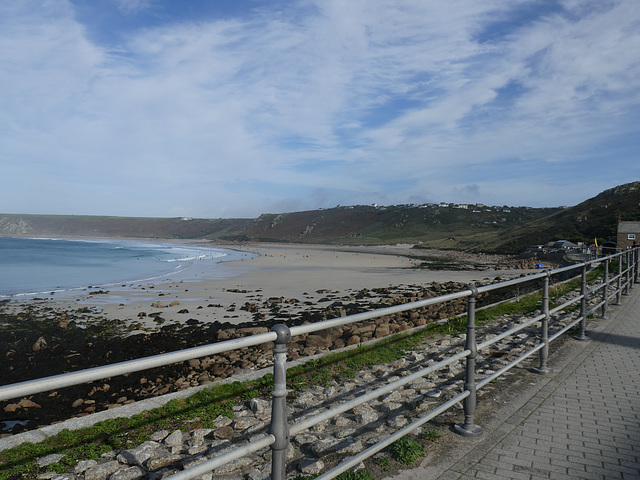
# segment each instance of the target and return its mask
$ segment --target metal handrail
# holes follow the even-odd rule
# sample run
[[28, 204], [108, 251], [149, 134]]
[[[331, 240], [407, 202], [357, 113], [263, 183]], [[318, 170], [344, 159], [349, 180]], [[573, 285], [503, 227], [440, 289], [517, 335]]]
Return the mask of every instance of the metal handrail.
[[76, 385], [115, 376], [167, 365], [196, 358], [230, 351], [245, 347], [258, 345], [276, 340], [276, 335], [273, 331], [237, 339], [233, 339], [213, 344], [181, 350], [103, 366], [22, 382], [0, 387], [0, 401], [32, 394], [40, 393], [59, 388]]
[[[272, 408], [271, 432], [250, 442], [169, 477], [173, 480], [187, 480], [249, 454], [270, 446], [272, 450], [272, 480], [284, 480], [286, 448], [291, 434], [299, 433], [315, 425], [463, 359], [467, 362], [464, 387], [462, 392], [417, 420], [317, 478], [327, 480], [336, 476], [384, 448], [459, 402], [464, 401], [465, 422], [454, 427], [457, 432], [472, 437], [482, 435], [482, 428], [474, 424], [474, 419], [477, 391], [535, 353], [540, 353], [540, 366], [533, 370], [545, 375], [553, 370], [547, 367], [548, 344], [580, 323], [581, 333], [576, 338], [585, 341], [586, 318], [601, 307], [604, 318], [609, 299], [628, 291], [637, 282], [638, 268], [638, 250], [628, 252], [622, 251], [610, 256], [493, 284], [475, 287], [445, 295], [357, 314], [289, 328], [284, 325], [277, 325], [269, 332], [168, 353], [0, 387], [0, 400], [4, 400], [161, 366], [204, 356], [226, 352], [241, 348], [274, 342], [274, 384]], [[467, 297], [467, 332], [465, 346], [462, 351], [414, 373], [288, 426], [286, 418], [286, 346], [292, 337], [451, 301]], [[479, 344], [475, 341], [475, 302], [479, 294], [528, 282], [543, 280], [541, 313]], [[475, 382], [476, 358], [478, 352], [540, 321], [542, 325], [540, 342], [513, 361], [479, 381]], [[549, 281], [552, 276], [578, 269], [582, 271], [581, 291], [579, 295], [549, 310]], [[577, 318], [549, 337], [547, 331], [551, 314], [556, 313], [580, 300], [582, 310]], [[603, 263], [606, 267], [603, 281], [587, 291], [586, 285], [586, 269]], [[616, 257], [627, 265], [623, 268], [620, 263], [618, 274], [608, 278], [608, 263]], [[587, 311], [586, 302], [602, 289], [601, 301]], [[607, 294], [610, 287], [614, 287], [614, 295]]]

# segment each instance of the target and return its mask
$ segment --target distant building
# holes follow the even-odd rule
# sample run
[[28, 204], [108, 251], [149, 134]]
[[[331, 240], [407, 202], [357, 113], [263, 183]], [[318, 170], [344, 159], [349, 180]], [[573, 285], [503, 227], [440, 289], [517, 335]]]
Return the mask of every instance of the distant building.
[[618, 221], [617, 238], [617, 247], [620, 249], [625, 249], [634, 245], [640, 245], [640, 221]]

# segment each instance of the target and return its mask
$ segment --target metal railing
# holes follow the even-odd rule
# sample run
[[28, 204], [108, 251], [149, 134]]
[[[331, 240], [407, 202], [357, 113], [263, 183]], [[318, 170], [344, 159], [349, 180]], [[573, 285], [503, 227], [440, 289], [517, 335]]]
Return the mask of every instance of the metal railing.
[[[172, 480], [187, 480], [268, 447], [272, 450], [271, 476], [272, 480], [284, 480], [286, 476], [286, 452], [291, 437], [329, 419], [464, 359], [466, 363], [463, 391], [416, 420], [320, 476], [320, 480], [328, 480], [353, 467], [462, 401], [465, 419], [453, 428], [460, 435], [474, 438], [482, 435], [483, 428], [475, 423], [477, 391], [536, 353], [539, 353], [539, 365], [532, 370], [543, 375], [554, 372], [548, 365], [549, 344], [573, 328], [578, 327], [577, 339], [586, 341], [587, 318], [599, 309], [601, 318], [606, 318], [608, 305], [613, 298], [618, 305], [622, 295], [628, 295], [638, 279], [638, 248], [619, 252], [613, 255], [562, 268], [538, 273], [503, 282], [481, 286], [470, 286], [465, 290], [445, 295], [357, 314], [289, 328], [283, 324], [275, 325], [270, 332], [178, 351], [0, 387], [0, 401], [134, 372], [274, 341], [273, 386], [270, 431], [241, 446], [168, 477]], [[286, 385], [287, 363], [287, 344], [293, 337], [353, 323], [440, 304], [467, 297], [467, 320], [465, 344], [461, 351], [416, 372], [363, 394], [355, 398], [291, 424], [287, 420]], [[540, 314], [526, 320], [513, 327], [478, 344], [476, 340], [476, 303], [478, 295], [536, 280], [542, 281], [542, 297]], [[522, 355], [480, 381], [476, 381], [476, 360], [481, 350], [540, 322], [539, 343]], [[551, 309], [549, 305], [549, 284], [553, 276], [560, 278], [580, 278], [580, 294]], [[550, 316], [563, 310], [580, 301], [578, 316], [549, 337]], [[603, 265], [602, 281], [588, 289], [587, 277], [588, 269]], [[617, 273], [612, 276], [610, 270], [611, 261], [617, 261]], [[596, 303], [586, 310], [595, 298]]]

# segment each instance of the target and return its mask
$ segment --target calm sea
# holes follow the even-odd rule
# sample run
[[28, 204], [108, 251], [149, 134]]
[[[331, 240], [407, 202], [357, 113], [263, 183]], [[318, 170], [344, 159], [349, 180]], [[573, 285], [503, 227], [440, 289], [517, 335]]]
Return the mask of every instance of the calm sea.
[[33, 295], [70, 292], [91, 287], [105, 287], [122, 283], [188, 280], [198, 272], [214, 272], [220, 269], [220, 262], [248, 257], [252, 255], [225, 249], [171, 243], [119, 240], [96, 240], [21, 238], [0, 237], [0, 299]]

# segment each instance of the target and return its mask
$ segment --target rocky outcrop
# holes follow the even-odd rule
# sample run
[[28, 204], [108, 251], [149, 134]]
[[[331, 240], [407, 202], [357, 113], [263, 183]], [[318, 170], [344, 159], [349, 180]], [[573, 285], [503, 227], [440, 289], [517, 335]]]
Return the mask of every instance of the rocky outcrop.
[[33, 229], [24, 219], [18, 217], [4, 216], [0, 216], [0, 234], [9, 235], [26, 235], [32, 233]]

